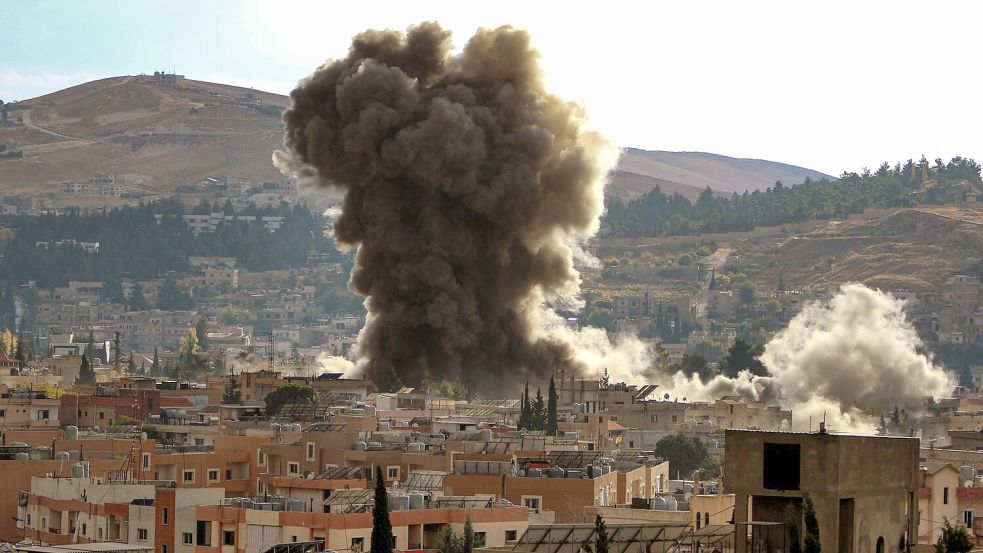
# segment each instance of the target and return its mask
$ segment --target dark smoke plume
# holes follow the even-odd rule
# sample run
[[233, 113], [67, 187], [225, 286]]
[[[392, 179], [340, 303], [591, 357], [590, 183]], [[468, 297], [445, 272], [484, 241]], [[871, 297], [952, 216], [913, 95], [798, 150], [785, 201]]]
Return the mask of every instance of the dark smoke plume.
[[580, 278], [573, 264], [573, 248], [596, 231], [603, 204], [603, 181], [617, 154], [606, 140], [584, 129], [583, 109], [547, 93], [528, 33], [506, 27], [476, 32], [459, 55], [451, 55], [450, 33], [434, 23], [424, 23], [403, 32], [369, 31], [355, 37], [347, 57], [321, 66], [291, 93], [293, 107], [284, 114], [286, 154], [278, 154], [281, 167], [344, 193], [343, 207], [334, 227], [338, 242], [359, 247], [350, 287], [367, 298], [368, 319], [356, 346], [356, 361], [377, 379], [394, 371], [406, 384], [417, 384], [423, 379], [461, 379], [480, 392], [504, 391], [529, 378], [547, 377], [553, 369], [580, 369], [569, 342], [542, 330], [544, 300], [578, 294]]

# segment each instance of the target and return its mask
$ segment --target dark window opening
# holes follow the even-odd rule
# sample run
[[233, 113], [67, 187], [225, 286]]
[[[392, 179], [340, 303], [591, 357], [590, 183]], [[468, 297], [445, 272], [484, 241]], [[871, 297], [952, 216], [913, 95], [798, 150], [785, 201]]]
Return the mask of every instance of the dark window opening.
[[767, 489], [780, 490], [800, 490], [800, 467], [801, 453], [800, 444], [764, 443], [763, 462], [763, 487]]

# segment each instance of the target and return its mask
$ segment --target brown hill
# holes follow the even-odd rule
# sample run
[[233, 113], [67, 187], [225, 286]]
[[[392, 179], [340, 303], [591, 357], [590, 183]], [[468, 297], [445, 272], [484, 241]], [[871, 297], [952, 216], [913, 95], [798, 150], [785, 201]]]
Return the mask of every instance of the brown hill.
[[24, 124], [0, 127], [0, 141], [10, 149], [23, 151], [23, 158], [0, 160], [0, 179], [6, 192], [36, 192], [46, 183], [67, 180], [84, 180], [98, 173], [133, 175], [136, 181], [144, 181], [150, 191], [168, 192], [180, 185], [195, 183], [208, 176], [227, 175], [257, 182], [275, 179], [280, 175], [271, 162], [271, 154], [283, 139], [279, 112], [288, 105], [288, 97], [242, 88], [203, 82], [178, 77], [171, 82], [152, 76], [130, 76], [98, 80], [9, 106], [9, 118]]
[[[667, 180], [616, 169], [612, 174], [606, 190], [606, 195], [616, 197], [627, 201], [632, 200], [652, 190], [655, 186], [659, 186], [661, 191], [666, 194], [678, 193], [691, 201], [695, 201], [699, 195], [705, 188], [696, 187]], [[715, 191], [719, 195], [730, 195], [723, 192]]]
[[832, 221], [803, 236], [788, 239], [757, 262], [760, 267], [767, 267], [767, 259], [777, 259], [783, 268], [785, 282], [792, 287], [824, 287], [850, 282], [860, 282], [883, 289], [935, 290], [947, 275], [965, 270], [983, 261], [983, 202], [975, 202], [952, 206], [924, 206], [908, 209], [885, 210], [883, 214], [845, 221]]
[[[20, 124], [0, 125], [0, 144], [23, 152], [23, 158], [0, 159], [0, 182], [5, 193], [36, 193], [59, 181], [86, 180], [96, 174], [126, 175], [150, 193], [168, 193], [182, 185], [194, 184], [209, 176], [229, 176], [257, 183], [281, 177], [270, 161], [273, 150], [281, 146], [282, 126], [279, 112], [290, 104], [286, 96], [178, 77], [174, 79], [143, 75], [102, 79], [8, 106], [9, 119]], [[665, 193], [677, 192], [692, 200], [708, 186], [723, 194], [770, 185], [780, 179], [787, 183], [799, 182], [804, 175], [822, 176], [814, 171], [768, 161], [736, 159], [701, 153], [650, 152], [626, 149], [606, 193], [627, 200], [640, 196], [658, 184]]]
[[649, 151], [627, 148], [619, 161], [619, 169], [625, 171], [695, 187], [701, 190], [708, 186], [715, 190], [731, 193], [762, 189], [772, 186], [779, 180], [788, 185], [801, 183], [808, 175], [811, 179], [834, 178], [817, 171], [787, 164], [764, 160], [735, 158], [702, 152], [683, 152]]

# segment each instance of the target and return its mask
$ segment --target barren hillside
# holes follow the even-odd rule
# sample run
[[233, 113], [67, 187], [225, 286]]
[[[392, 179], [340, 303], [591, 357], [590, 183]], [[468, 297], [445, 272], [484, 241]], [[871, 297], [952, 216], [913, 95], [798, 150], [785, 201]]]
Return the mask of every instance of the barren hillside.
[[897, 210], [885, 215], [864, 220], [833, 221], [803, 236], [788, 239], [759, 259], [763, 267], [768, 258], [777, 259], [783, 268], [786, 285], [793, 287], [826, 286], [858, 281], [884, 289], [936, 290], [942, 279], [953, 273], [963, 271], [983, 261], [983, 203], [954, 206], [928, 206]]
[[24, 151], [23, 158], [0, 160], [0, 178], [5, 192], [37, 192], [46, 183], [72, 179], [85, 180], [97, 173], [145, 176], [149, 190], [167, 192], [180, 185], [194, 183], [209, 175], [227, 175], [258, 182], [277, 178], [278, 173], [269, 160], [272, 152], [280, 143], [282, 134], [279, 112], [288, 105], [287, 97], [246, 89], [179, 78], [171, 84], [151, 76], [130, 76], [95, 81], [9, 106], [9, 118], [22, 125], [0, 127], [0, 141], [11, 149]]
[[683, 152], [649, 151], [627, 148], [618, 164], [621, 170], [696, 187], [701, 190], [708, 186], [715, 190], [731, 193], [762, 189], [772, 186], [779, 180], [788, 185], [801, 183], [807, 176], [813, 179], [831, 177], [813, 170], [777, 162], [753, 159], [742, 159], [701, 152]]

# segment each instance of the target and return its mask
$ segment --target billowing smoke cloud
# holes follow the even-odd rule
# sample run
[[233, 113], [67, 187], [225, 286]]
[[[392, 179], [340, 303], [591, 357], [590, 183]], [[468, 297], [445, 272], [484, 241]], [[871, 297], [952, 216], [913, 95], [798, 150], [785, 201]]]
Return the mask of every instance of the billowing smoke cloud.
[[886, 412], [897, 406], [914, 413], [921, 412], [926, 396], [938, 397], [953, 389], [948, 374], [918, 350], [922, 344], [903, 311], [903, 303], [889, 295], [857, 284], [844, 285], [830, 301], [808, 304], [766, 347], [761, 359], [771, 376], [757, 377], [745, 372], [734, 378], [719, 376], [705, 383], [698, 378], [676, 373], [665, 384], [675, 396], [711, 401], [725, 394], [737, 394], [749, 399], [772, 402], [779, 400], [793, 410], [793, 428], [807, 430], [811, 419], [813, 430], [824, 417], [831, 429], [868, 433], [874, 430], [869, 413]]
[[358, 366], [377, 379], [394, 372], [405, 382], [459, 378], [483, 392], [504, 391], [529, 377], [544, 377], [556, 368], [581, 368], [571, 344], [542, 330], [543, 301], [578, 295], [580, 279], [572, 261], [577, 245], [596, 232], [603, 207], [603, 182], [618, 152], [601, 136], [585, 130], [583, 110], [546, 92], [528, 34], [506, 27], [476, 32], [459, 55], [451, 55], [450, 34], [434, 23], [424, 23], [406, 32], [369, 31], [356, 37], [346, 58], [322, 65], [290, 94], [294, 105], [284, 115], [286, 153], [277, 154], [278, 165], [289, 172], [345, 194], [340, 214], [333, 223], [338, 242], [359, 247], [350, 287], [367, 298], [368, 318], [355, 349]]
[[[835, 404], [843, 415], [854, 421], [862, 418], [862, 410], [887, 411], [896, 406], [915, 412], [923, 410], [925, 396], [937, 397], [952, 390], [948, 375], [917, 349], [923, 345], [903, 312], [903, 303], [887, 294], [856, 284], [844, 285], [828, 304], [818, 303], [808, 305], [792, 320], [787, 328], [767, 344], [762, 360], [790, 404], [803, 406], [819, 397]], [[817, 406], [813, 411], [814, 421], [822, 414]], [[801, 407], [794, 415], [801, 420], [805, 412]]]

